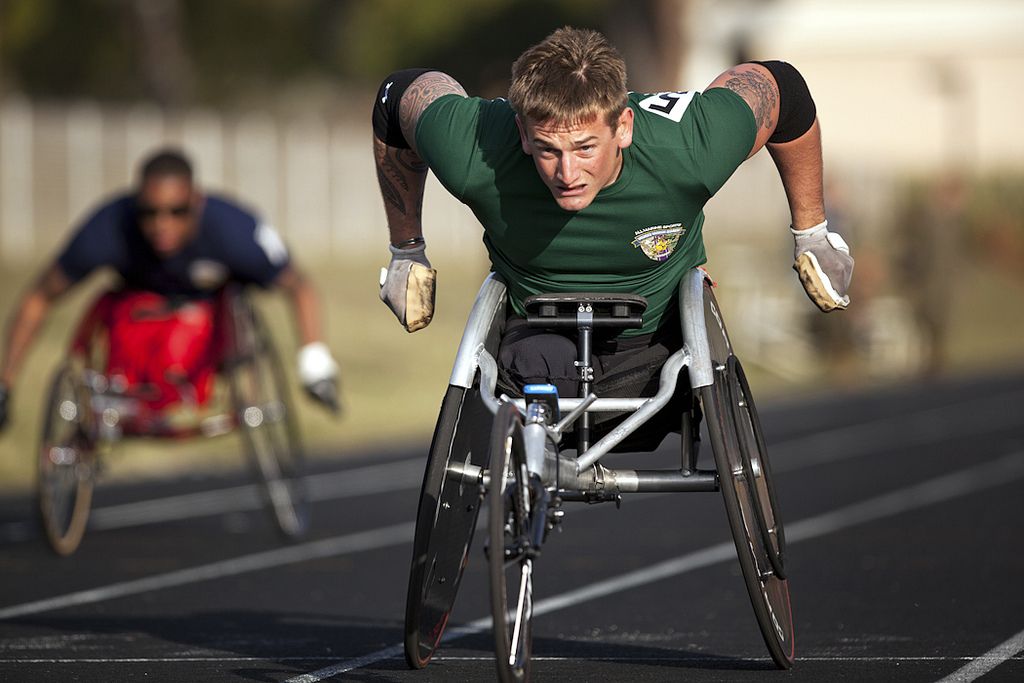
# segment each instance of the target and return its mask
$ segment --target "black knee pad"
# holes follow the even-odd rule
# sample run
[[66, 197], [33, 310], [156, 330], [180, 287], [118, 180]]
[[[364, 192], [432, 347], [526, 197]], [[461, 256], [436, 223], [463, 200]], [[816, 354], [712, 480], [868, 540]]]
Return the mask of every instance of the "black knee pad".
[[772, 143], [780, 143], [792, 141], [800, 137], [810, 129], [816, 118], [816, 107], [805, 80], [797, 69], [787, 62], [773, 60], [751, 62], [761, 65], [771, 72], [777, 83], [780, 99], [779, 119], [774, 133], [768, 140]]
[[375, 136], [388, 146], [405, 149], [410, 147], [400, 127], [400, 114], [399, 110], [402, 97], [407, 89], [419, 76], [433, 69], [413, 68], [394, 72], [384, 79], [377, 93], [374, 104], [372, 115], [372, 125]]

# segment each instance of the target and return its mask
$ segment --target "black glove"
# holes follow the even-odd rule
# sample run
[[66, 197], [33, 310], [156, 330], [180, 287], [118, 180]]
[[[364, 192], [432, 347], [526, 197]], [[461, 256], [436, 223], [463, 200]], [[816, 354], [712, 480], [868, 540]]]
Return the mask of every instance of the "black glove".
[[0, 383], [0, 430], [2, 430], [8, 419], [9, 389], [5, 384]]
[[337, 413], [339, 408], [337, 383], [338, 367], [327, 346], [322, 342], [311, 342], [300, 348], [298, 354], [298, 375], [301, 383], [310, 397]]
[[340, 413], [337, 382], [335, 378], [326, 379], [320, 380], [304, 387], [307, 393], [310, 397], [328, 408], [335, 414]]

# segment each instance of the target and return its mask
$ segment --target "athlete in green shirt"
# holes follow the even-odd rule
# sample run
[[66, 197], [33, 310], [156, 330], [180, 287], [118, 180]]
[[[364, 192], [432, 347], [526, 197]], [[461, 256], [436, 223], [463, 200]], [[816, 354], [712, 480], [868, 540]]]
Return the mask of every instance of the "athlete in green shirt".
[[627, 93], [624, 61], [600, 33], [565, 27], [523, 53], [514, 65], [508, 100], [473, 99], [447, 74], [415, 68], [395, 73], [383, 82], [374, 110], [374, 156], [391, 236], [392, 260], [381, 286], [381, 298], [410, 332], [427, 325], [433, 313], [434, 273], [426, 257], [421, 221], [423, 187], [428, 167], [454, 196], [469, 206], [480, 222], [493, 269], [506, 280], [513, 311], [521, 315], [524, 297], [541, 292], [576, 291], [633, 292], [649, 300], [644, 328], [624, 334], [650, 340], [670, 320], [681, 275], [705, 260], [702, 238], [703, 206], [742, 162], [766, 145], [775, 161], [791, 208], [796, 260], [794, 265], [810, 297], [823, 311], [846, 307], [853, 261], [842, 238], [827, 230], [822, 185], [821, 139], [813, 102], [803, 79], [793, 67], [780, 61], [737, 65], [716, 78], [704, 92]]

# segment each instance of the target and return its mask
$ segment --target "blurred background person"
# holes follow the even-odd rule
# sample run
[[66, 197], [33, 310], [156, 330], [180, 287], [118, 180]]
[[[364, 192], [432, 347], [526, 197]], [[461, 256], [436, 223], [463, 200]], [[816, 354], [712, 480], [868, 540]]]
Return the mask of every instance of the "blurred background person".
[[136, 187], [104, 203], [76, 231], [56, 259], [44, 269], [22, 297], [8, 322], [6, 342], [0, 360], [0, 428], [6, 421], [10, 393], [27, 352], [54, 302], [97, 269], [111, 268], [120, 276], [121, 286], [95, 304], [94, 313], [106, 328], [109, 350], [106, 373], [124, 378], [130, 387], [148, 383], [158, 390], [151, 407], [158, 409], [183, 401], [205, 402], [218, 345], [216, 296], [229, 282], [279, 289], [288, 294], [301, 344], [298, 355], [298, 375], [310, 396], [336, 410], [337, 406], [337, 365], [322, 339], [319, 305], [313, 286], [293, 262], [276, 230], [239, 205], [215, 195], [206, 196], [194, 183], [191, 163], [177, 150], [164, 149], [142, 161]]
[[909, 204], [902, 219], [904, 230], [898, 243], [898, 252], [894, 254], [896, 284], [906, 295], [922, 338], [921, 374], [926, 377], [937, 377], [947, 367], [949, 337], [953, 300], [959, 280], [955, 275], [958, 262], [964, 253], [963, 237], [967, 231], [967, 205], [969, 189], [959, 173], [949, 173], [925, 190], [922, 201]]

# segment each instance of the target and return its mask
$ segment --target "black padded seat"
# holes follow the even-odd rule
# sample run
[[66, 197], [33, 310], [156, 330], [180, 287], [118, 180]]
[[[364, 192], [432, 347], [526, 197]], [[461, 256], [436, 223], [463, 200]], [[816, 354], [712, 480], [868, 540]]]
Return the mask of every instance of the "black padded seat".
[[528, 324], [532, 327], [578, 327], [581, 322], [580, 313], [585, 313], [588, 319], [585, 324], [595, 328], [607, 328], [628, 329], [641, 327], [643, 323], [642, 317], [648, 303], [643, 296], [626, 293], [606, 293], [576, 292], [574, 293], [549, 293], [530, 296], [524, 302]]

